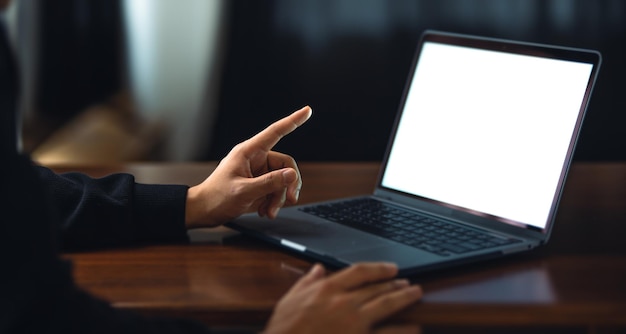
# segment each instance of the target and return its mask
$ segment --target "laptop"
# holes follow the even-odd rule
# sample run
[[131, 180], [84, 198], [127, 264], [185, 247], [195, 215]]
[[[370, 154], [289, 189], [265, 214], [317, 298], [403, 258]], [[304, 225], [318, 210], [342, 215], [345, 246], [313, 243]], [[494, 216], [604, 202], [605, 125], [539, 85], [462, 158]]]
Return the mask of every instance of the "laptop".
[[554, 46], [428, 30], [420, 38], [375, 187], [371, 194], [283, 208], [276, 219], [272, 220], [250, 213], [229, 222], [226, 226], [337, 269], [365, 261], [384, 261], [397, 263], [400, 276], [409, 276], [437, 269], [529, 251], [548, 242], [585, 113], [601, 62], [601, 55], [597, 51]]

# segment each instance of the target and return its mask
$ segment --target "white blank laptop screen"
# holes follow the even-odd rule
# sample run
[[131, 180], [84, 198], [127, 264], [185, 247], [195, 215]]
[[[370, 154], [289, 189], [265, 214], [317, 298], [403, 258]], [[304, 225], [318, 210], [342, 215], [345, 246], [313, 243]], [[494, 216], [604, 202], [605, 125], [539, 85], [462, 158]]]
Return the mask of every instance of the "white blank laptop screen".
[[592, 64], [513, 54], [426, 42], [423, 47], [404, 107], [382, 180], [385, 187], [521, 224], [545, 228], [592, 69]]

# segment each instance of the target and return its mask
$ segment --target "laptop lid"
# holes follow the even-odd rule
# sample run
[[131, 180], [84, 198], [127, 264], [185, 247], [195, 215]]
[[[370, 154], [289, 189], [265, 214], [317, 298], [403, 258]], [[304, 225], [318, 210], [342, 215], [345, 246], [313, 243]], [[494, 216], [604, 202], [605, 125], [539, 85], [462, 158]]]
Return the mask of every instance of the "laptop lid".
[[536, 44], [432, 31], [426, 31], [421, 37], [380, 174], [376, 194], [452, 218], [510, 231], [518, 230], [545, 241], [549, 236], [594, 83], [600, 66], [601, 56], [595, 51]]
[[[329, 265], [339, 267], [362, 261], [388, 261], [397, 263], [401, 277], [430, 270], [494, 258], [531, 249], [547, 241], [600, 61], [598, 52], [431, 31], [422, 35], [410, 72], [376, 187], [370, 196], [390, 205], [403, 206], [449, 223], [482, 232], [497, 238], [514, 239], [513, 243], [439, 254], [414, 243], [417, 239], [401, 241], [362, 228], [367, 219], [358, 217], [340, 221], [310, 213], [313, 207], [334, 207], [338, 203], [354, 199], [338, 199], [283, 208], [276, 219], [269, 219], [250, 213], [229, 222], [227, 226]], [[410, 233], [400, 227], [399, 234]]]

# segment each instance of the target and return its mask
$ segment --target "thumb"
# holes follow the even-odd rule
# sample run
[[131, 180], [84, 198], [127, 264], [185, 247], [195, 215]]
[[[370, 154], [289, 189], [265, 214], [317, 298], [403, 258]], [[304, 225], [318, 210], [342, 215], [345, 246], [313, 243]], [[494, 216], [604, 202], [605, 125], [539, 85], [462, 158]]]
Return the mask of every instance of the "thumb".
[[282, 191], [297, 179], [297, 172], [292, 168], [285, 168], [269, 172], [252, 179], [249, 185], [253, 194], [257, 197], [261, 197], [278, 191]]

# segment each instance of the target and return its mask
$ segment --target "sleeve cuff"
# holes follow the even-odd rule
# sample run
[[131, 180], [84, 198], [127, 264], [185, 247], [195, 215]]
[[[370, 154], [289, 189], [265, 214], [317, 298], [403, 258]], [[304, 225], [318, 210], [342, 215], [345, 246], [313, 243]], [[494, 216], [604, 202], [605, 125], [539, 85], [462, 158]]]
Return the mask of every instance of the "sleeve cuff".
[[147, 242], [189, 242], [187, 231], [185, 225], [185, 209], [187, 192], [189, 187], [184, 185], [172, 185], [136, 184], [134, 196], [135, 204], [135, 211], [133, 215], [136, 222], [136, 232], [137, 240]]

